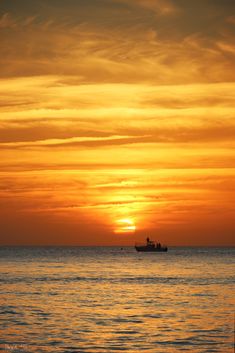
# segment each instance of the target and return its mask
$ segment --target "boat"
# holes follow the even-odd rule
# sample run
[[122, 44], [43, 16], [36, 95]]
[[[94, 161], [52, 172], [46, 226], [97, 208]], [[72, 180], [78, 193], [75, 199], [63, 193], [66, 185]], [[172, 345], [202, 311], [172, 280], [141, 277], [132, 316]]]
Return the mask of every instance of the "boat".
[[159, 243], [152, 241], [148, 238], [146, 240], [146, 244], [135, 244], [135, 247], [136, 251], [141, 252], [167, 252], [168, 250], [167, 246], [163, 246]]

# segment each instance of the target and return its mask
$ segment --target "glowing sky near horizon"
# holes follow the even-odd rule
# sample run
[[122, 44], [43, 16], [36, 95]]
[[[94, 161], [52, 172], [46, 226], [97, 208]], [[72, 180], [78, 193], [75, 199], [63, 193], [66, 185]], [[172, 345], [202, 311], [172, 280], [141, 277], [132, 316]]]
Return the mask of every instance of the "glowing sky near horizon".
[[0, 206], [1, 244], [63, 244], [94, 245], [131, 244], [147, 235], [173, 245], [234, 245], [235, 219], [235, 44], [235, 2], [227, 0], [177, 0], [67, 0], [22, 1], [2, 0], [0, 4]]

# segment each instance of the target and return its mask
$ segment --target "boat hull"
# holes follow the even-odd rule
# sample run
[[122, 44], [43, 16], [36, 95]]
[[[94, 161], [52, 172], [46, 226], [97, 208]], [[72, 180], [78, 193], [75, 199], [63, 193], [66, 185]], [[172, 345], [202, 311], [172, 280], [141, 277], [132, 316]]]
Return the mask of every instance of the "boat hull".
[[154, 247], [142, 246], [135, 246], [136, 251], [141, 252], [167, 252], [168, 250], [168, 248], [166, 247], [158, 248]]

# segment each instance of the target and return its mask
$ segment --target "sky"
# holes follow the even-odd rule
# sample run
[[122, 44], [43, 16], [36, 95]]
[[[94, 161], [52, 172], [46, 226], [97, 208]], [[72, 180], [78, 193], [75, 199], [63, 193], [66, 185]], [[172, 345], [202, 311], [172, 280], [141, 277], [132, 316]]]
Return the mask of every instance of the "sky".
[[131, 245], [148, 237], [170, 245], [235, 245], [235, 43], [235, 2], [231, 0], [36, 0], [25, 1], [0, 0], [0, 230], [0, 245]]

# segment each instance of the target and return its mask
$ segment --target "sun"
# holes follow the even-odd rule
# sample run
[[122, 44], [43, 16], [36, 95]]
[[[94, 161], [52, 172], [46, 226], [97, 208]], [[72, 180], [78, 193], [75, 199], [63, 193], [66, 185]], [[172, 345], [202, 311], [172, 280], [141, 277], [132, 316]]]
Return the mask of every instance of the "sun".
[[133, 219], [127, 218], [123, 219], [121, 219], [116, 222], [116, 226], [115, 233], [134, 233], [136, 231], [136, 227], [134, 222]]

